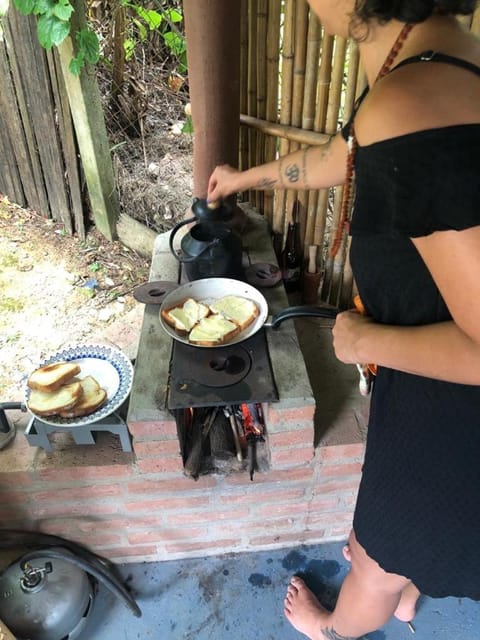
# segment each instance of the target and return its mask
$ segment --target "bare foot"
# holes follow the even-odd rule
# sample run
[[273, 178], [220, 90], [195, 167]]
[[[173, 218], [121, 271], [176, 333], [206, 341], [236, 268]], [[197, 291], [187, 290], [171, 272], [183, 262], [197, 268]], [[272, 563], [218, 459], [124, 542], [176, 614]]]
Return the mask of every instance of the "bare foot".
[[[401, 598], [399, 604], [394, 613], [394, 615], [398, 620], [409, 624], [414, 619], [416, 612], [416, 603], [420, 594], [417, 588], [411, 583], [406, 586], [402, 592]], [[349, 545], [345, 545], [342, 549], [343, 557], [349, 562], [351, 562], [351, 554]]]
[[286, 597], [284, 601], [284, 612], [286, 617], [293, 627], [305, 635], [312, 640], [320, 640], [324, 637], [321, 630], [327, 619], [328, 613], [320, 604], [318, 600], [306, 585], [302, 579], [297, 576], [293, 576], [288, 587]]

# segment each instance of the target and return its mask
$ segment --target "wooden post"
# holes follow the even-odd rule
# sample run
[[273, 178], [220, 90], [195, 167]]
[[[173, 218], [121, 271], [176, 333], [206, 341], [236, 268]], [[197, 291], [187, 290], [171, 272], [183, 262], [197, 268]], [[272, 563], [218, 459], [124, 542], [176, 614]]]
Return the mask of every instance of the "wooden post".
[[[78, 77], [69, 71], [69, 63], [75, 55], [74, 46], [71, 37], [67, 37], [58, 48], [62, 71], [66, 87], [88, 191], [94, 221], [97, 228], [109, 241], [117, 238], [116, 223], [119, 212], [118, 196], [115, 185], [113, 169], [100, 94], [95, 75], [91, 70], [84, 68]], [[71, 0], [75, 10], [72, 16], [72, 32], [85, 25], [85, 0]]]
[[240, 1], [233, 0], [183, 0], [184, 11], [192, 118], [194, 131], [193, 168], [194, 196], [204, 198], [207, 193], [208, 180], [214, 167], [219, 164], [228, 164], [238, 167], [240, 100], [239, 90], [240, 82]]

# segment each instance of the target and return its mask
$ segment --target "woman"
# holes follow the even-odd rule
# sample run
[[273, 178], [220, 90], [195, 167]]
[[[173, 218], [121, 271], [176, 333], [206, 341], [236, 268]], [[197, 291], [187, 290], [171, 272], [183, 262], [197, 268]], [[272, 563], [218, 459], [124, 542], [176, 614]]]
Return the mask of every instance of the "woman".
[[226, 166], [217, 167], [210, 178], [208, 196], [212, 201], [249, 188], [263, 189], [280, 188], [314, 189], [345, 183], [347, 157], [355, 167], [356, 199], [350, 227], [352, 268], [367, 317], [352, 310], [339, 314], [332, 332], [336, 356], [345, 363], [374, 362], [379, 366], [372, 395], [365, 461], [348, 549], [352, 569], [344, 580], [334, 612], [325, 611], [300, 578], [292, 577], [285, 601], [285, 614], [292, 625], [312, 640], [342, 640], [356, 638], [382, 626], [393, 614], [406, 622], [413, 618], [419, 592], [435, 597], [454, 596], [480, 599], [480, 161], [480, 41], [461, 27], [453, 15], [473, 13], [477, 2], [471, 0], [308, 0], [328, 32], [356, 38], [369, 87], [350, 124], [326, 146], [301, 150], [277, 161], [242, 172]]

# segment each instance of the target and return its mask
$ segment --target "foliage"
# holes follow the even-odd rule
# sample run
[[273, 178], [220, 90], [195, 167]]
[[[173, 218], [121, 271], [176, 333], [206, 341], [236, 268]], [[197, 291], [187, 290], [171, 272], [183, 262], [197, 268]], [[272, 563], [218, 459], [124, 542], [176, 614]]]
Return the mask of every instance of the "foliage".
[[186, 44], [185, 37], [178, 28], [177, 25], [183, 21], [183, 16], [179, 8], [171, 8], [165, 9], [161, 6], [157, 10], [145, 8], [139, 4], [135, 4], [127, 0], [121, 0], [121, 5], [129, 9], [133, 12], [132, 24], [136, 29], [137, 38], [130, 34], [124, 41], [125, 56], [127, 61], [131, 58], [138, 42], [143, 42], [147, 39], [149, 32], [156, 32], [160, 33], [167, 48], [170, 52], [178, 61], [179, 66], [178, 71], [183, 74], [187, 68], [186, 55]]
[[[71, 29], [71, 17], [74, 9], [69, 0], [13, 0], [16, 9], [24, 15], [35, 15], [37, 19], [37, 33], [40, 44], [48, 50], [61, 44], [70, 33]], [[99, 47], [97, 35], [90, 28], [83, 28], [73, 34], [77, 45], [77, 56], [70, 61], [70, 71], [78, 76], [85, 63], [95, 64], [99, 58]], [[8, 0], [0, 0], [0, 16], [5, 14], [8, 8]]]

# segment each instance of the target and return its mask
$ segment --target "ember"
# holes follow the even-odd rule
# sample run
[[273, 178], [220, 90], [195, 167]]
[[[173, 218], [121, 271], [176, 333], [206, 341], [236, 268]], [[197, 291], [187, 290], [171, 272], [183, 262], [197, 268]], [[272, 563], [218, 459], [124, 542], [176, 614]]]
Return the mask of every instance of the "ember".
[[223, 407], [206, 407], [175, 410], [178, 434], [183, 458], [185, 475], [196, 479], [201, 475], [211, 473], [226, 474], [247, 471], [252, 481], [255, 471], [266, 471], [269, 467], [268, 454], [265, 437], [265, 424], [263, 411], [261, 403], [227, 405]]

